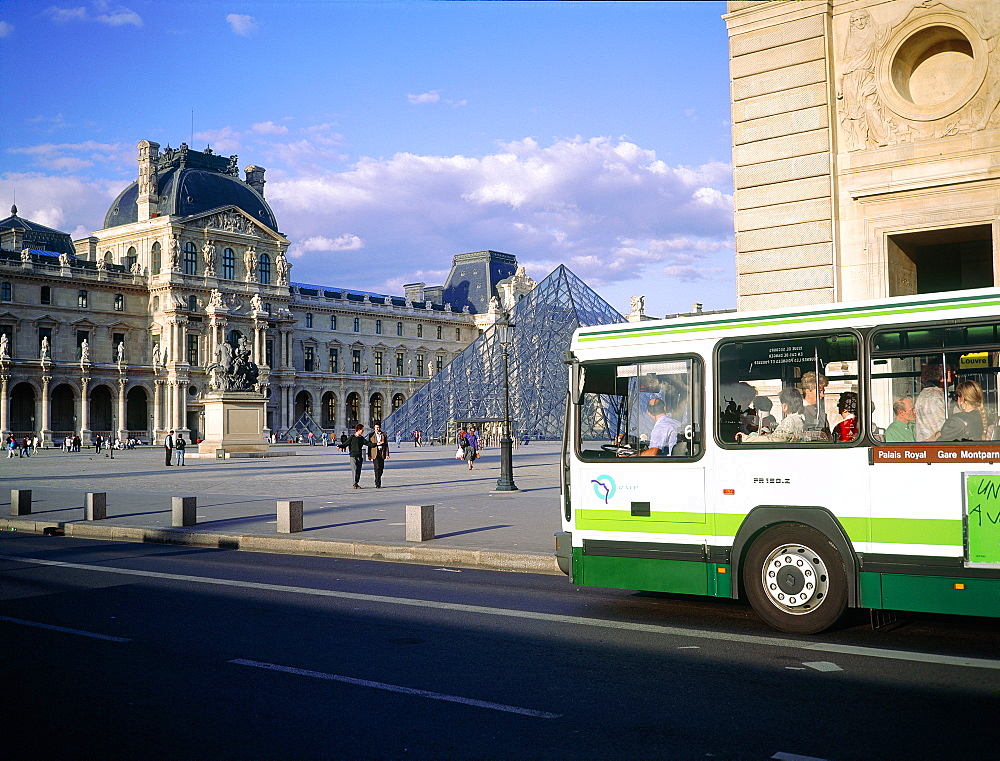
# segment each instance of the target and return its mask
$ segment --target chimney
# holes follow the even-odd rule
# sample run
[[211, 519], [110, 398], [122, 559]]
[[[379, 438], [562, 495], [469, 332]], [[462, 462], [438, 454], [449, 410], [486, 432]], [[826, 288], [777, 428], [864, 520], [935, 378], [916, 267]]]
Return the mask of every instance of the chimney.
[[159, 210], [158, 203], [159, 199], [157, 191], [158, 177], [159, 144], [151, 141], [143, 140], [138, 143], [139, 157], [138, 155], [139, 173], [138, 183], [139, 191], [137, 201], [139, 222], [158, 216]]
[[262, 197], [264, 196], [265, 174], [265, 168], [254, 165], [250, 165], [245, 168], [246, 182], [252, 188]]
[[697, 313], [701, 313], [703, 309], [703, 304], [699, 302], [692, 303], [692, 312]]

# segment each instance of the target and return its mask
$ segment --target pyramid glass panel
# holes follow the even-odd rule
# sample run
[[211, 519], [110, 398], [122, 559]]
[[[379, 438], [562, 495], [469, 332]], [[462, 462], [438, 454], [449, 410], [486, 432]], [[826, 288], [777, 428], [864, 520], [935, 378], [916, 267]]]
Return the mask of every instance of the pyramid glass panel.
[[[567, 395], [567, 372], [563, 356], [577, 327], [624, 322], [623, 317], [568, 269], [560, 264], [512, 309], [513, 339], [508, 348], [508, 375], [510, 382], [510, 411], [512, 432], [519, 439], [558, 439], [562, 437]], [[459, 424], [478, 424], [487, 442], [500, 436], [504, 414], [504, 395], [503, 358], [499, 332], [495, 326], [487, 330], [385, 421], [384, 430], [408, 437], [416, 430], [422, 431], [425, 439], [453, 439]], [[584, 433], [586, 437], [607, 437], [612, 412], [605, 406], [596, 405], [583, 416], [595, 430]]]

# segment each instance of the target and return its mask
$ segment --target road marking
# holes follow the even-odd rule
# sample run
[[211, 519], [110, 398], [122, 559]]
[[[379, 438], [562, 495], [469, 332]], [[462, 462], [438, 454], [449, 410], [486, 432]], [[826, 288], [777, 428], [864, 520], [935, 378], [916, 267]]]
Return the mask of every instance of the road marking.
[[451, 702], [539, 718], [560, 718], [561, 714], [552, 713], [440, 693], [419, 689], [344, 676], [242, 659], [232, 659], [229, 663], [255, 667], [263, 669], [341, 682], [353, 685]]
[[779, 752], [770, 757], [776, 761], [825, 761], [827, 760], [815, 757]]
[[129, 638], [120, 637], [53, 625], [13, 618], [4, 616], [0, 616], [0, 621], [26, 626], [45, 629], [97, 639], [115, 642], [131, 642]]
[[843, 669], [832, 662], [824, 661], [818, 661], [814, 662], [803, 662], [803, 666], [804, 666], [823, 672], [829, 672], [842, 671]]
[[0, 555], [0, 560], [29, 563], [39, 565], [123, 575], [274, 592], [301, 594], [372, 603], [436, 609], [481, 615], [489, 615], [648, 633], [662, 635], [828, 653], [1000, 671], [1000, 660], [943, 655], [766, 636], [737, 634], [650, 624], [643, 624], [548, 613], [481, 606], [467, 604], [377, 595], [188, 575], [127, 569], [16, 556]]

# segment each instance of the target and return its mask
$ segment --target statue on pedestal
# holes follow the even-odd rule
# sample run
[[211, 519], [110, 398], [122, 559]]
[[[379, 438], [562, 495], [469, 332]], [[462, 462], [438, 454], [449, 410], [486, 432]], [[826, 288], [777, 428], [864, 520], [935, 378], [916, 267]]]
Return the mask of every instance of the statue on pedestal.
[[211, 385], [214, 390], [246, 392], [258, 391], [259, 367], [253, 362], [250, 343], [246, 336], [241, 336], [235, 347], [229, 342], [221, 342], [216, 351], [216, 362], [210, 365], [207, 369], [211, 378]]

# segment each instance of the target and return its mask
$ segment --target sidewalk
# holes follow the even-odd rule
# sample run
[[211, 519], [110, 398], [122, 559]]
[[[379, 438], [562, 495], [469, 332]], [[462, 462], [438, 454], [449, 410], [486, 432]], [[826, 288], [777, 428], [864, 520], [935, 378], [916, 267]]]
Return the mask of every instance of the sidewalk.
[[[454, 457], [453, 448], [404, 444], [398, 449], [393, 442], [381, 489], [374, 489], [372, 463], [365, 463], [360, 490], [353, 490], [348, 457], [334, 447], [295, 446], [296, 456], [257, 460], [189, 460], [184, 467], [165, 467], [162, 448], [152, 447], [95, 455], [91, 449], [77, 454], [48, 449], [29, 458], [0, 459], [0, 529], [36, 533], [60, 531], [69, 536], [127, 541], [157, 542], [294, 554], [311, 554], [494, 569], [557, 573], [553, 535], [559, 529], [558, 442], [531, 443], [514, 452], [514, 477], [520, 492], [490, 495], [499, 474], [499, 449], [486, 449], [472, 471]], [[436, 539], [420, 543], [405, 541], [405, 505], [435, 504]], [[304, 512], [302, 533], [276, 534], [276, 500], [302, 499]], [[178, 529], [171, 526], [171, 497], [197, 497], [197, 525]], [[86, 492], [107, 492], [107, 520], [84, 521]], [[32, 489], [32, 515], [10, 517], [11, 489]]]

